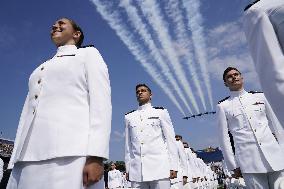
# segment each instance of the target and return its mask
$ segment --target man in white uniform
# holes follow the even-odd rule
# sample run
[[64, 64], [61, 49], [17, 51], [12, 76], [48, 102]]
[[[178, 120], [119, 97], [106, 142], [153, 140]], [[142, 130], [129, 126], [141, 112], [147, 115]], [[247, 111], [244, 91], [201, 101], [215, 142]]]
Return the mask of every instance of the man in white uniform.
[[60, 189], [64, 188], [73, 189], [82, 189], [87, 187], [99, 189], [103, 188], [103, 160], [108, 158], [109, 154], [109, 140], [111, 125], [111, 98], [109, 77], [107, 67], [99, 52], [93, 47], [79, 48], [83, 40], [83, 33], [79, 26], [73, 21], [67, 18], [63, 18], [56, 21], [51, 29], [51, 39], [58, 48], [57, 52], [54, 57], [40, 65], [31, 75], [29, 79], [29, 91], [22, 112], [18, 128], [13, 151], [9, 164], [9, 169], [13, 168], [8, 184], [7, 189]]
[[111, 169], [108, 173], [108, 187], [109, 189], [113, 189], [122, 187], [122, 181], [123, 183], [122, 179], [123, 179], [121, 172], [118, 170], [116, 170], [116, 166], [115, 163], [112, 163], [111, 165]]
[[264, 93], [271, 105], [282, 126], [284, 126], [284, 115], [283, 117], [284, 109], [284, 0], [260, 0], [250, 5], [245, 9], [244, 18], [244, 29], [251, 53], [259, 78]]
[[196, 180], [194, 184], [193, 181], [195, 177], [196, 179], [196, 169], [194, 161], [192, 152], [190, 148], [189, 149], [189, 144], [187, 142], [183, 142], [184, 148], [186, 154], [187, 160], [188, 173], [188, 177], [187, 179], [188, 183], [192, 189], [193, 189], [197, 187], [196, 184]]
[[192, 183], [194, 183], [190, 186], [194, 189], [199, 189], [197, 188], [201, 187], [201, 174], [199, 165], [197, 160], [197, 156], [195, 152], [192, 150], [194, 149], [188, 148], [188, 151], [191, 152], [187, 155], [190, 155], [189, 162], [191, 169], [193, 170], [192, 175]]
[[252, 189], [257, 188], [261, 188], [265, 189], [270, 188], [274, 188], [274, 184], [277, 179], [284, 176], [284, 160], [283, 162], [284, 152], [278, 142], [282, 136], [277, 135], [274, 131], [279, 123], [264, 95], [262, 93], [254, 92], [246, 92], [243, 87], [243, 79], [240, 72], [235, 68], [229, 67], [224, 71], [223, 78], [225, 85], [229, 88], [231, 96], [226, 98], [218, 103], [217, 108], [217, 116], [218, 120], [220, 145], [223, 153], [224, 159], [229, 170], [234, 172], [233, 177], [238, 178], [242, 174], [248, 188]]
[[129, 179], [133, 188], [146, 189], [170, 189], [170, 179], [176, 178], [176, 173], [178, 165], [177, 152], [177, 148], [175, 138], [175, 134], [171, 120], [168, 111], [161, 107], [152, 107], [151, 102], [152, 93], [150, 88], [145, 84], [138, 84], [136, 87], [136, 97], [139, 104], [138, 109], [130, 112], [125, 115], [125, 135], [126, 139], [125, 144], [125, 157], [126, 171], [129, 177]]
[[188, 173], [187, 158], [182, 141], [182, 136], [178, 135], [175, 136], [176, 140], [176, 143], [178, 151], [178, 167], [177, 178], [171, 179], [171, 189], [181, 189], [183, 186], [183, 182], [187, 183]]

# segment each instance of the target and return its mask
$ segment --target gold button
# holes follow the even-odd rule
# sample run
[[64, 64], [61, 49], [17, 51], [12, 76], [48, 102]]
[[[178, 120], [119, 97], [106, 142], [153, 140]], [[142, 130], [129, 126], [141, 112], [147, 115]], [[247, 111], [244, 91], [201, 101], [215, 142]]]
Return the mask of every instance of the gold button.
[[35, 99], [39, 98], [38, 97], [38, 95], [35, 95]]
[[39, 85], [41, 83], [41, 79], [39, 79], [38, 82]]

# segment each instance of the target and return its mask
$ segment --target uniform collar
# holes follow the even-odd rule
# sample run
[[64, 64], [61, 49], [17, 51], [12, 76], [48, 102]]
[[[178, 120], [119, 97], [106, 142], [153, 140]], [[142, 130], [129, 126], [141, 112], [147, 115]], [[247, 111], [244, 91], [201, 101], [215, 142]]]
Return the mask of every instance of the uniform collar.
[[138, 110], [144, 110], [150, 108], [152, 108], [152, 106], [150, 102], [147, 103], [138, 107]]
[[243, 88], [242, 90], [238, 91], [230, 91], [231, 95], [231, 97], [237, 97], [242, 96], [247, 93]]
[[58, 47], [56, 55], [61, 55], [65, 54], [74, 53], [74, 51], [78, 48], [74, 45], [66, 45]]

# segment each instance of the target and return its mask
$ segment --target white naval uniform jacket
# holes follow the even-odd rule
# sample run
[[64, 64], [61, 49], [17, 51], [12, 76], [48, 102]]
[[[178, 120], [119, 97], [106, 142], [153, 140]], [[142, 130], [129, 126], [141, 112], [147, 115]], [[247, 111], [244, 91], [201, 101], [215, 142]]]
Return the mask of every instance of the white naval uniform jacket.
[[199, 162], [200, 158], [198, 158], [196, 153], [192, 153], [193, 157], [193, 161], [195, 169], [195, 173], [194, 178], [203, 177], [202, 172], [201, 173], [202, 169], [201, 171], [200, 160]]
[[178, 167], [177, 178], [171, 179], [171, 183], [183, 182], [182, 181], [184, 176], [188, 177], [187, 155], [186, 154], [182, 141], [176, 141], [176, 143], [178, 151]]
[[249, 46], [252, 57], [254, 61], [256, 70], [259, 76], [260, 83], [262, 88], [276, 115], [283, 126], [284, 126], [284, 87], [284, 23], [284, 0], [261, 0], [249, 8], [244, 14], [244, 29]]
[[[220, 145], [227, 166], [229, 170], [232, 170], [239, 167], [243, 173], [263, 173], [277, 171], [284, 169], [284, 163], [283, 159], [284, 155], [283, 149], [276, 140], [272, 133], [274, 133], [274, 127], [277, 123], [277, 122], [272, 110], [263, 93], [249, 93], [244, 90], [240, 91], [231, 91], [231, 96], [225, 100], [219, 102], [217, 106], [217, 116], [218, 120]], [[233, 137], [235, 152], [233, 152], [228, 132], [230, 132]]]
[[120, 171], [115, 169], [116, 170], [112, 170], [108, 172], [108, 188], [111, 189], [115, 188], [122, 187], [122, 175]]
[[58, 48], [57, 52], [53, 58], [45, 62], [33, 71], [29, 79], [29, 91], [22, 112], [16, 136], [14, 148], [8, 168], [12, 168], [14, 163], [21, 161], [37, 161], [67, 156], [95, 156], [108, 158], [109, 152], [109, 140], [111, 125], [111, 96], [109, 76], [107, 67], [99, 52], [94, 47], [78, 48], [73, 45], [66, 45]]
[[126, 139], [125, 148], [125, 156], [126, 172], [129, 173], [129, 180], [138, 182], [151, 181], [167, 178], [170, 176], [170, 170], [174, 170], [177, 171], [178, 160], [177, 159], [177, 148], [175, 139], [175, 135], [171, 120], [167, 110], [162, 108], [153, 108], [150, 103], [141, 106], [136, 110], [125, 115], [125, 135]]
[[184, 148], [186, 155], [187, 166], [188, 180], [189, 182], [193, 181], [191, 180], [196, 177], [196, 172], [195, 174], [196, 170], [195, 172], [196, 169], [194, 161], [192, 152], [190, 148]]

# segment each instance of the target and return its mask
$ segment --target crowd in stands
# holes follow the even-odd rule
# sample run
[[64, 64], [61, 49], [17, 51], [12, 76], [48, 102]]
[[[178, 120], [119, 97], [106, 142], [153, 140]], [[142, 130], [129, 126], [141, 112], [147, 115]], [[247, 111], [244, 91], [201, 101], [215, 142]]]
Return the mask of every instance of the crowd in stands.
[[9, 156], [7, 157], [11, 156], [13, 150], [13, 146], [14, 146], [12, 141], [7, 140], [3, 139], [0, 139], [0, 155], [5, 157]]

